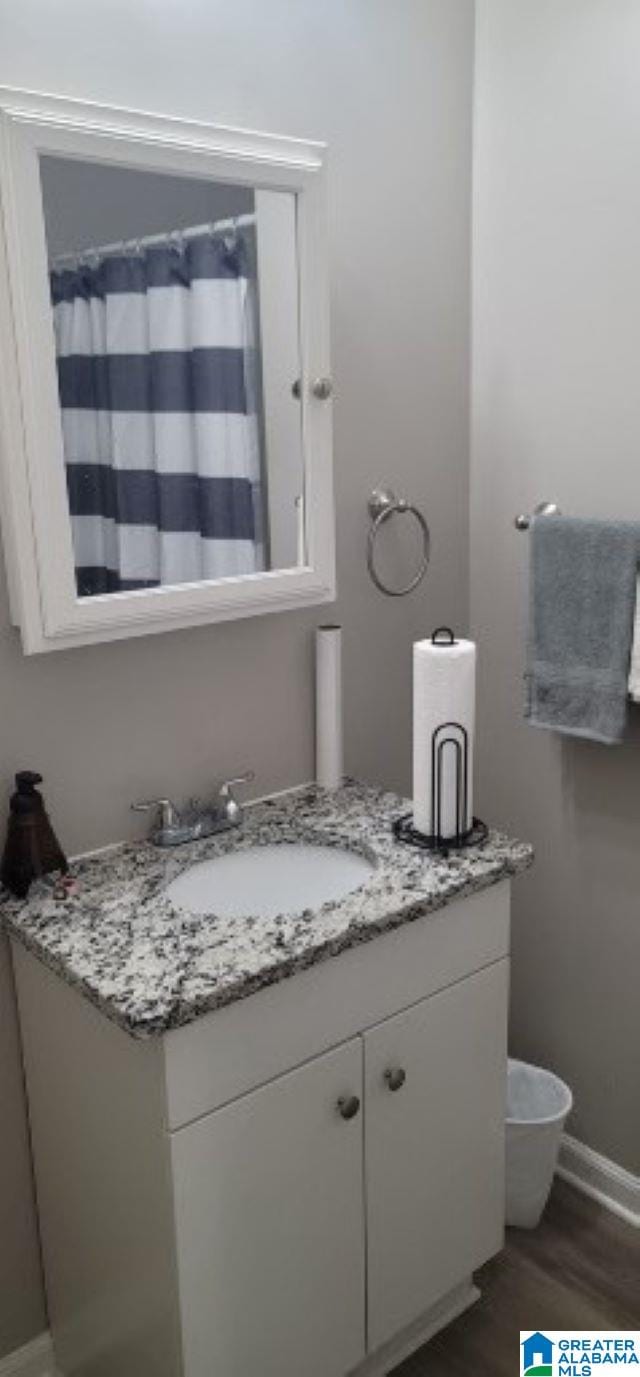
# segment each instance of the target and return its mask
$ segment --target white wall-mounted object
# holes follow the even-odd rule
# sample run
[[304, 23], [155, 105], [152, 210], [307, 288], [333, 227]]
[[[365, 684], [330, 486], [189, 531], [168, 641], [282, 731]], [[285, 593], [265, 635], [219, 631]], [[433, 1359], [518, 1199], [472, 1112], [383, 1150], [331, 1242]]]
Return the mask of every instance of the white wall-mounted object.
[[510, 884], [505, 881], [152, 1041], [134, 1041], [17, 943], [13, 947], [24, 1050], [50, 1319], [59, 1371], [116, 1371], [119, 1377], [206, 1377], [258, 1372], [278, 1377], [381, 1377], [477, 1297], [470, 1274], [503, 1245], [504, 1147]]
[[342, 628], [336, 624], [317, 627], [316, 636], [316, 781], [322, 788], [335, 789], [340, 786], [344, 775], [343, 744], [342, 661]]
[[[335, 571], [331, 400], [318, 381], [330, 377], [325, 186], [327, 149], [319, 143], [192, 122], [3, 88], [0, 92], [0, 365], [3, 381], [0, 408], [2, 451], [1, 513], [13, 615], [27, 653], [77, 646], [321, 603], [335, 598]], [[285, 191], [295, 195], [295, 231], [299, 293], [300, 371], [303, 483], [297, 510], [304, 510], [304, 564], [241, 576], [82, 598], [77, 597], [52, 321], [39, 157], [47, 155], [248, 186], [255, 190], [258, 218], [263, 194], [265, 239], [257, 248], [263, 258], [277, 228], [270, 217], [273, 200], [263, 193]], [[284, 406], [278, 359], [278, 326], [271, 296], [265, 293], [265, 373], [281, 391], [266, 398], [265, 425], [275, 445], [284, 445], [292, 431], [292, 415]], [[291, 559], [295, 558], [296, 507], [291, 511]]]

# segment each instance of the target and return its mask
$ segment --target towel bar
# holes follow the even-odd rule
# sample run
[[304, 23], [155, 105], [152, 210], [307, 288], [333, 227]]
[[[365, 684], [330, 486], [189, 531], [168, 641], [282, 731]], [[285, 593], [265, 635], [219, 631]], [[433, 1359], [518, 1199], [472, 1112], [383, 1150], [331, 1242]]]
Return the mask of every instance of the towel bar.
[[562, 515], [561, 510], [556, 503], [550, 502], [541, 502], [534, 509], [533, 515], [523, 514], [516, 515], [514, 523], [517, 531], [527, 531], [530, 527], [533, 517], [544, 516]]

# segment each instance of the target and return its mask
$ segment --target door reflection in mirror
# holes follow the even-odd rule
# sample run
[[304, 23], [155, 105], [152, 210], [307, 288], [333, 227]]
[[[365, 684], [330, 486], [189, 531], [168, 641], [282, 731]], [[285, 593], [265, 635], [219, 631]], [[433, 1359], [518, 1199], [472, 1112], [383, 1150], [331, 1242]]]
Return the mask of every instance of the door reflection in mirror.
[[[74, 162], [43, 158], [42, 175], [60, 406], [78, 597], [236, 577], [304, 562], [303, 485], [300, 408], [291, 386], [299, 369], [294, 196]], [[80, 187], [83, 170], [92, 182], [99, 171], [103, 197], [105, 176], [118, 193], [108, 214], [103, 203], [101, 223], [109, 230], [151, 224], [151, 232], [98, 244], [96, 204], [64, 223], [58, 190], [75, 178]], [[203, 189], [216, 209], [233, 209], [202, 223], [187, 222], [203, 205]], [[166, 203], [171, 183], [177, 183], [179, 212], [164, 230], [170, 208], [158, 203], [157, 182]], [[127, 178], [136, 180], [135, 196], [125, 195]]]

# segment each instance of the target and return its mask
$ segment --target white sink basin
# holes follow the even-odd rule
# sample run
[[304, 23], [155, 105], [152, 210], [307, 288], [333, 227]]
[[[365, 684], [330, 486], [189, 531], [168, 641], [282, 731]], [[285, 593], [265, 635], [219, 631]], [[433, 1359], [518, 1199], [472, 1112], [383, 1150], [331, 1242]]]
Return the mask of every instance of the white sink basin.
[[193, 866], [181, 874], [167, 887], [166, 894], [174, 903], [196, 914], [212, 913], [229, 918], [252, 916], [271, 918], [283, 913], [294, 914], [307, 909], [317, 909], [326, 902], [340, 900], [366, 882], [375, 868], [369, 860], [349, 850], [320, 845], [285, 842], [236, 850]]

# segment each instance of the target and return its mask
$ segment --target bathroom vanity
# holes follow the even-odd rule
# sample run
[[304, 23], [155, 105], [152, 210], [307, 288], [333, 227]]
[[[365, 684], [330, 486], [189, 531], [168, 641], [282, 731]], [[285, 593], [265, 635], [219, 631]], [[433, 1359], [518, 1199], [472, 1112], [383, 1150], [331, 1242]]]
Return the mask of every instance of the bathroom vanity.
[[[407, 805], [392, 795], [350, 783], [332, 795], [312, 789], [250, 808], [241, 832], [163, 852], [147, 844], [124, 846], [74, 864], [75, 890], [63, 899], [42, 885], [25, 905], [7, 901], [2, 911], [14, 951], [50, 1318], [60, 1373], [68, 1377], [359, 1377], [384, 1373], [477, 1297], [471, 1274], [502, 1246], [510, 879], [531, 864], [531, 848], [491, 832], [486, 846], [441, 858], [396, 843], [390, 825]], [[351, 851], [372, 863], [364, 886], [311, 911], [243, 917], [196, 914], [168, 899], [166, 887], [197, 862], [245, 848], [303, 841]]]

